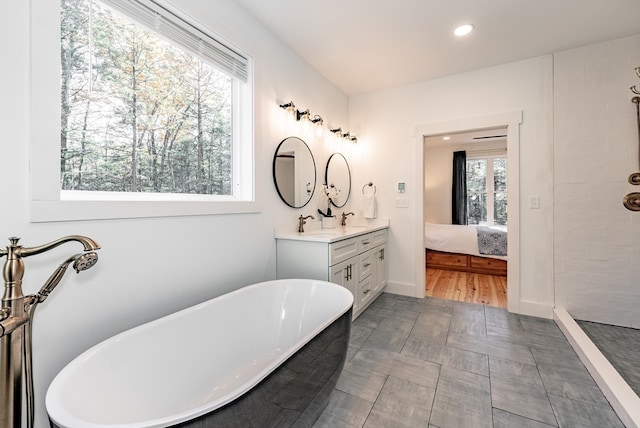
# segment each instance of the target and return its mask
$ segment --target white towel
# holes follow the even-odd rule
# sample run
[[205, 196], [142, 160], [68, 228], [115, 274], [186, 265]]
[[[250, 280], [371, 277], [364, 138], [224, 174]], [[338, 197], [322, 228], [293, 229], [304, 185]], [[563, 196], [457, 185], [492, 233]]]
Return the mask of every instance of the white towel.
[[377, 215], [376, 210], [376, 200], [375, 195], [363, 195], [362, 209], [363, 213], [363, 217], [369, 219], [375, 219]]

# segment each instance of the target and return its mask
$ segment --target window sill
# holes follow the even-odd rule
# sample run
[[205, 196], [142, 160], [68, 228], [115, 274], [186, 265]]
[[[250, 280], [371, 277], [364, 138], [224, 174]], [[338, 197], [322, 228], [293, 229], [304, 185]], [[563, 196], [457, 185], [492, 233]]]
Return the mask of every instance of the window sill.
[[193, 216], [227, 214], [241, 214], [261, 212], [261, 206], [255, 201], [226, 201], [222, 202], [200, 201], [79, 201], [66, 201], [31, 201], [31, 222], [35, 223], [94, 220], [166, 217]]

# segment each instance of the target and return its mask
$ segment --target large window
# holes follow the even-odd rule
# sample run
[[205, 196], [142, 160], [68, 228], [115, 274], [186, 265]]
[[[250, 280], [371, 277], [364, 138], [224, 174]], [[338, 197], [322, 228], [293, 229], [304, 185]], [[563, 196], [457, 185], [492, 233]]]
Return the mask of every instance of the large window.
[[250, 110], [250, 92], [247, 76], [248, 61], [241, 55], [182, 20], [152, 0], [61, 0], [61, 83], [60, 182], [62, 193], [72, 198], [89, 192], [211, 195], [242, 198], [242, 188], [252, 184], [242, 182], [248, 176], [241, 169], [253, 166], [241, 161], [242, 144], [251, 144], [251, 132], [241, 133], [240, 128], [251, 121], [241, 116]]
[[507, 225], [507, 157], [483, 157], [481, 158], [467, 158], [466, 165], [467, 205], [467, 216], [468, 224], [489, 225]]

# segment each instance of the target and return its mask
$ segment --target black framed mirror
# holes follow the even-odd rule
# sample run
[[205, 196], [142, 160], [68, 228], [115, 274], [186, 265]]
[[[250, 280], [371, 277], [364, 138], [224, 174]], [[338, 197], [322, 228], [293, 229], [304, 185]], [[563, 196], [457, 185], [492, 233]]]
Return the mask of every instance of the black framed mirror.
[[291, 136], [281, 141], [275, 152], [273, 160], [273, 180], [278, 194], [285, 204], [294, 208], [301, 208], [308, 204], [312, 197], [316, 187], [316, 167], [314, 158], [311, 151], [306, 143], [301, 138]]
[[335, 207], [340, 208], [344, 207], [349, 199], [351, 187], [351, 181], [349, 165], [345, 157], [340, 153], [334, 153], [328, 159], [325, 170], [325, 183], [326, 187], [325, 191], [329, 193], [329, 198], [331, 202]]

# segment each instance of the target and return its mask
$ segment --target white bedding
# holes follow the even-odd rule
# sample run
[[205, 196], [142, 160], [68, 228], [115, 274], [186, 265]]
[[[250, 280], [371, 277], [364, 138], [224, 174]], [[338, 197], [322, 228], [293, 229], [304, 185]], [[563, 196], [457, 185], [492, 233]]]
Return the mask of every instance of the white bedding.
[[459, 253], [473, 255], [483, 257], [489, 257], [504, 260], [508, 260], [507, 256], [503, 256], [480, 254], [478, 247], [477, 230], [475, 225], [463, 225], [437, 224], [425, 222], [425, 237], [424, 244], [426, 249], [454, 253]]

